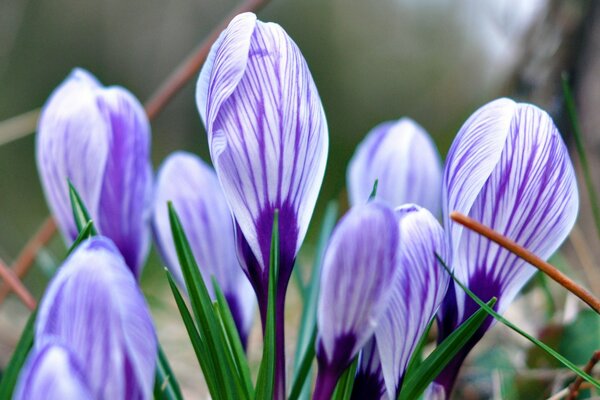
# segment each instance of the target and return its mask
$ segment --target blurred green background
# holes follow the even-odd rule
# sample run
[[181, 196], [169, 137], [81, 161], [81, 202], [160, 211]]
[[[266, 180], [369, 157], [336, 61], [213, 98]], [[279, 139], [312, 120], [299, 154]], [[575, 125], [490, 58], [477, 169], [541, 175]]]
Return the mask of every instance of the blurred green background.
[[[595, 6], [588, 0], [274, 0], [258, 15], [261, 19], [280, 23], [303, 51], [321, 95], [330, 128], [330, 150], [327, 171], [316, 213], [318, 219], [328, 198], [344, 198], [345, 168], [359, 140], [377, 123], [408, 115], [424, 126], [435, 139], [443, 155], [461, 124], [475, 109], [491, 99], [504, 95], [531, 101], [560, 116], [559, 74], [563, 70], [578, 70], [582, 41]], [[62, 0], [0, 0], [0, 122], [42, 106], [54, 88], [77, 66], [90, 70], [106, 85], [124, 85], [144, 102], [188, 53], [240, 2], [229, 0], [114, 0], [92, 1]], [[34, 158], [34, 134], [7, 143], [0, 128], [0, 258], [10, 263], [48, 214], [38, 178]], [[155, 169], [172, 150], [187, 149], [208, 160], [207, 140], [194, 103], [194, 82], [190, 82], [152, 124], [152, 156]], [[26, 314], [15, 299], [0, 308], [0, 366], [4, 363]], [[38, 256], [37, 267], [25, 280], [38, 299], [48, 278], [42, 269], [61, 259], [65, 247], [56, 239]], [[154, 276], [164, 285], [158, 261], [154, 255], [144, 278], [145, 291], [153, 294]], [[318, 224], [313, 223], [307, 240], [310, 248]]]

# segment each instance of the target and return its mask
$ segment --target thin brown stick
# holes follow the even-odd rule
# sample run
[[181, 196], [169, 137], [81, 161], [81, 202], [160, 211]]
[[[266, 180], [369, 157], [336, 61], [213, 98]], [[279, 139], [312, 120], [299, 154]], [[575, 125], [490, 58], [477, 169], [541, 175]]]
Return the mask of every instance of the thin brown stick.
[[248, 0], [235, 9], [227, 16], [222, 21], [198, 47], [176, 67], [173, 72], [147, 101], [145, 106], [147, 114], [150, 119], [154, 119], [165, 107], [172, 99], [178, 91], [180, 91], [185, 84], [197, 74], [207, 57], [212, 45], [221, 33], [235, 16], [244, 12], [256, 12], [265, 6], [270, 0]]
[[524, 248], [506, 237], [486, 226], [454, 210], [449, 216], [456, 222], [486, 237], [529, 263], [540, 270], [569, 291], [577, 296], [600, 315], [600, 300], [561, 272], [555, 267], [540, 258], [530, 251]]
[[[579, 394], [580, 387], [583, 383], [583, 379], [579, 375], [574, 382], [569, 386], [569, 393], [567, 399], [570, 400], [575, 400]], [[591, 371], [600, 360], [600, 350], [599, 350], [594, 352], [594, 353], [584, 368], [584, 370], [587, 374], [591, 374]]]
[[36, 305], [36, 301], [26, 288], [16, 276], [12, 270], [8, 268], [4, 262], [0, 260], [0, 277], [15, 293], [27, 307], [31, 310], [35, 309]]
[[[556, 393], [550, 397], [545, 400], [561, 400], [565, 398], [569, 395], [569, 387], [567, 387]], [[581, 384], [581, 388], [584, 389], [591, 388], [594, 386], [589, 383], [585, 382]]]

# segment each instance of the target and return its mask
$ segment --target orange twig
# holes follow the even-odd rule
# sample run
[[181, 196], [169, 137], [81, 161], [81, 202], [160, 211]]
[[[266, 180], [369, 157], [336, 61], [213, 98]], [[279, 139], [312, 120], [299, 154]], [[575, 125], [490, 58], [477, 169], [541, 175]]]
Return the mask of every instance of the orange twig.
[[[575, 400], [579, 394], [579, 390], [583, 382], [583, 377], [582, 379], [579, 375], [574, 382], [569, 386], [569, 394], [567, 398], [569, 400]], [[591, 374], [591, 372], [594, 367], [600, 360], [600, 350], [593, 353], [591, 358], [585, 366], [584, 370], [587, 374]]]
[[569, 291], [574, 294], [587, 304], [600, 315], [600, 300], [561, 272], [555, 267], [540, 258], [530, 251], [524, 248], [506, 237], [486, 226], [454, 210], [450, 215], [451, 219], [464, 226], [486, 237], [529, 263], [540, 270]]
[[4, 262], [0, 261], [0, 277], [15, 293], [27, 307], [31, 310], [35, 309], [36, 305], [36, 301], [19, 279], [15, 276], [14, 272], [5, 265]]

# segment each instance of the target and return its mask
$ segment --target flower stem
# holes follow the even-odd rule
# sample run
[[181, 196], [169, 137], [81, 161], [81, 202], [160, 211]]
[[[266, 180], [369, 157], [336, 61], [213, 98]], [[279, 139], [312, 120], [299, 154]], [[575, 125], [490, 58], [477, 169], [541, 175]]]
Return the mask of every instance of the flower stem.
[[330, 400], [334, 391], [340, 374], [330, 368], [325, 367], [324, 365], [320, 364], [319, 369], [316, 380], [315, 389], [313, 396], [313, 400]]

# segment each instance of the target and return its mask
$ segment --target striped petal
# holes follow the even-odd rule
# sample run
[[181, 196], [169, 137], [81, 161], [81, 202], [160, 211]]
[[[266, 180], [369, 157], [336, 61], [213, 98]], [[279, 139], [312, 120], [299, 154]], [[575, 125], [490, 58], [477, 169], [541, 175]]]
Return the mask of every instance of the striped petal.
[[296, 254], [304, 238], [313, 211], [324, 173], [328, 144], [327, 125], [319, 96], [305, 61], [296, 45], [279, 25], [257, 21], [254, 14], [246, 13], [235, 17], [212, 50], [207, 63], [200, 74], [197, 93], [200, 115], [204, 117], [212, 160], [231, 210], [264, 278], [268, 275], [264, 273], [268, 265], [272, 223], [275, 209], [280, 211], [280, 237], [282, 264], [281, 277], [289, 277]]
[[106, 238], [95, 237], [80, 245], [74, 253], [67, 259], [51, 282], [41, 302], [35, 329], [35, 342], [37, 347], [52, 337], [61, 343], [67, 343], [74, 356], [85, 363], [86, 378], [94, 398], [115, 399], [152, 399], [157, 351], [157, 341], [150, 313], [136, 281], [115, 246]]
[[358, 366], [353, 386], [351, 399], [380, 399], [384, 397], [385, 393], [385, 384], [382, 371], [382, 367], [376, 340], [374, 335], [362, 349], [360, 353]]
[[393, 207], [408, 203], [414, 203], [425, 207], [435, 215], [441, 215], [441, 191], [442, 169], [440, 156], [432, 139], [422, 127], [408, 117], [382, 123], [371, 130], [357, 148], [348, 168], [347, 181], [350, 203], [354, 205], [366, 202], [371, 192], [375, 180], [378, 180], [377, 198], [386, 202]]
[[211, 276], [215, 277], [227, 299], [244, 344], [252, 324], [255, 307], [254, 292], [244, 273], [236, 256], [234, 229], [231, 215], [215, 172], [197, 156], [183, 152], [176, 152], [168, 157], [163, 163], [158, 174], [154, 212], [154, 230], [158, 247], [168, 268], [175, 277], [181, 287], [185, 287], [171, 232], [167, 207], [167, 201], [172, 201], [178, 213], [205, 282], [213, 298]]
[[405, 371], [419, 341], [425, 332], [428, 325], [435, 315], [443, 299], [449, 284], [449, 276], [436, 257], [436, 253], [445, 259], [449, 252], [444, 231], [436, 219], [427, 209], [414, 205], [404, 205], [396, 210], [401, 237], [397, 265], [398, 270], [389, 305], [375, 333], [382, 365], [382, 370], [386, 385], [386, 390], [391, 398], [395, 398], [402, 384]]
[[149, 249], [149, 222], [151, 202], [152, 174], [149, 158], [150, 140], [150, 128], [142, 107], [132, 94], [120, 87], [103, 88], [87, 71], [76, 69], [54, 92], [44, 107], [38, 128], [36, 151], [38, 169], [49, 206], [68, 245], [76, 238], [77, 232], [71, 209], [67, 180], [71, 181], [81, 196], [99, 232], [113, 240], [136, 276], [140, 275], [142, 265]]
[[67, 348], [52, 342], [47, 342], [37, 349], [33, 349], [21, 371], [13, 396], [13, 400], [92, 400], [93, 396], [87, 384], [84, 370], [80, 367], [80, 363]]
[[317, 356], [320, 366], [340, 372], [345, 368], [372, 336], [387, 306], [396, 273], [396, 260], [399, 237], [399, 231], [393, 211], [381, 203], [371, 203], [355, 206], [342, 219], [334, 230], [324, 257], [317, 316], [318, 325]]

